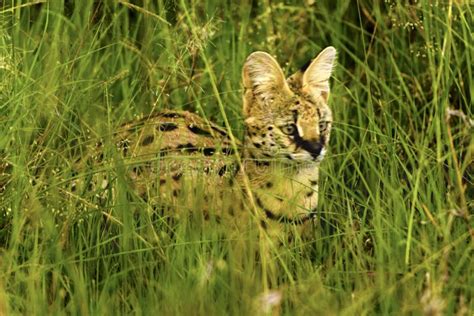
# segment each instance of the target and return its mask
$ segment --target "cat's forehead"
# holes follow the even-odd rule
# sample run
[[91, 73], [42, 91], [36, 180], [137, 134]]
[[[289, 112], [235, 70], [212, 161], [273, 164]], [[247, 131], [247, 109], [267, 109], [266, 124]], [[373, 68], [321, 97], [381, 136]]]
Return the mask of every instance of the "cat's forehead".
[[306, 117], [308, 118], [313, 117], [317, 117], [320, 112], [320, 108], [324, 105], [319, 103], [321, 102], [316, 102], [310, 98], [301, 95], [295, 97], [287, 106], [287, 113], [293, 115], [298, 115], [298, 117]]

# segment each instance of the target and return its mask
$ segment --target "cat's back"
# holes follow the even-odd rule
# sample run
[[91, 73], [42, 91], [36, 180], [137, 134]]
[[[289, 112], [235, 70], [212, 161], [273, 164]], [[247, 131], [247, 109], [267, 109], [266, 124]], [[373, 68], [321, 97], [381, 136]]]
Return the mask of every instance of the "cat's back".
[[231, 139], [225, 130], [208, 120], [188, 111], [168, 111], [159, 112], [141, 119], [123, 124], [117, 131], [115, 137], [116, 142], [124, 157], [130, 157], [137, 158], [150, 155], [158, 155], [162, 157], [170, 155], [204, 156], [211, 157], [217, 153], [231, 154], [233, 152]]

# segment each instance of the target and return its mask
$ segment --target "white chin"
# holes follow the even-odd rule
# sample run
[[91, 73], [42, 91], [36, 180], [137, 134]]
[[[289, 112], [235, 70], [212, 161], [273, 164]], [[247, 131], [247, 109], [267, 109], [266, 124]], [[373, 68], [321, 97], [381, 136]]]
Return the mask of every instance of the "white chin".
[[325, 148], [324, 147], [321, 151], [319, 157], [318, 155], [318, 159], [319, 161], [323, 160], [327, 152]]

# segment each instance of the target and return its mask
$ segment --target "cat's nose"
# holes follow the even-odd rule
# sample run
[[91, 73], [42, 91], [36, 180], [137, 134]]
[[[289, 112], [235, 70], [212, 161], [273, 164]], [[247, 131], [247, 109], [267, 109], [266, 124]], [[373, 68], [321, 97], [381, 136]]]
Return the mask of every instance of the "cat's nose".
[[310, 141], [312, 142], [308, 142], [308, 144], [305, 149], [306, 150], [310, 153], [313, 158], [317, 158], [320, 154], [323, 148], [323, 145], [318, 141]]
[[323, 148], [323, 145], [321, 141], [316, 139], [312, 139], [308, 140], [303, 140], [301, 143], [301, 148], [302, 148], [308, 152], [310, 153], [313, 158], [317, 158], [320, 154]]

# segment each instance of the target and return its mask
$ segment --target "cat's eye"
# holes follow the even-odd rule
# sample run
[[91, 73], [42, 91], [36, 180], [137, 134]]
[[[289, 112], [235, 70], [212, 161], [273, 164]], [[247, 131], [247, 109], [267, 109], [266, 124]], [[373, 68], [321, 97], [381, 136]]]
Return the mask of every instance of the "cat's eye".
[[296, 128], [295, 124], [289, 124], [281, 127], [282, 132], [287, 135], [292, 135], [296, 132]]
[[328, 122], [326, 121], [320, 121], [319, 124], [319, 129], [320, 133], [325, 131], [326, 130], [328, 126]]

